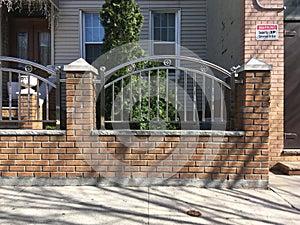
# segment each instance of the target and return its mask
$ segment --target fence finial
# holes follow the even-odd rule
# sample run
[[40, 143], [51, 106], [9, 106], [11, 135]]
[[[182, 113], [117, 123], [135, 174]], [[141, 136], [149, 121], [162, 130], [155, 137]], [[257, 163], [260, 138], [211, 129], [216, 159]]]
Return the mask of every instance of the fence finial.
[[102, 66], [99, 68], [100, 72], [105, 72], [106, 71], [106, 67], [104, 66]]
[[234, 66], [230, 68], [231, 71], [235, 76], [236, 79], [238, 76], [238, 71], [237, 73], [238, 69], [242, 66], [238, 65], [236, 66]]

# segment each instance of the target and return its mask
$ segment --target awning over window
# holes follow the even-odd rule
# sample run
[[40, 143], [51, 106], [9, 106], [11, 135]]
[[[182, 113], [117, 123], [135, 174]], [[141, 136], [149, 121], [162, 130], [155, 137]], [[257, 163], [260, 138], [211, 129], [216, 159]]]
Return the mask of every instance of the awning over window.
[[55, 6], [56, 9], [59, 10], [59, 0], [49, 0], [52, 5]]

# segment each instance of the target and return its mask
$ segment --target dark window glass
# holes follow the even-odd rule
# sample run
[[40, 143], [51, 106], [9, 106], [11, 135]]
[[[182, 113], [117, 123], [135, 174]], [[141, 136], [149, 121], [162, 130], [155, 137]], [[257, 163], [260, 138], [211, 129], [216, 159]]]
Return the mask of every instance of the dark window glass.
[[155, 41], [165, 41], [174, 42], [175, 40], [175, 13], [154, 13], [153, 18], [154, 19], [153, 28], [154, 35], [153, 36]]
[[101, 49], [102, 45], [100, 44], [86, 44], [86, 61], [91, 64], [101, 55]]

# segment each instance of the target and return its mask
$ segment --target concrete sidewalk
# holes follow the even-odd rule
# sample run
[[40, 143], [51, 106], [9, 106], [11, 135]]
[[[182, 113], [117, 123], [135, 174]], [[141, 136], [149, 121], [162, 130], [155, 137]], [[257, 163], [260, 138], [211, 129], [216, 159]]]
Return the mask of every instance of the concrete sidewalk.
[[[78, 225], [92, 224], [96, 225], [103, 224], [151, 224], [155, 225], [162, 224], [256, 224], [299, 224], [300, 218], [300, 211], [292, 207], [290, 203], [280, 195], [274, 190], [260, 190], [238, 189], [234, 190], [222, 189], [209, 189], [189, 187], [144, 187], [138, 188], [77, 186], [79, 187], [0, 187], [0, 224], [55, 224]], [[201, 217], [191, 217], [185, 213], [191, 209], [201, 211]], [[294, 196], [294, 205], [299, 204], [300, 199], [297, 191]]]
[[300, 211], [300, 176], [299, 176], [277, 175], [272, 173], [270, 175], [270, 180], [269, 185], [271, 190], [272, 190], [282, 198], [289, 204], [294, 208]]

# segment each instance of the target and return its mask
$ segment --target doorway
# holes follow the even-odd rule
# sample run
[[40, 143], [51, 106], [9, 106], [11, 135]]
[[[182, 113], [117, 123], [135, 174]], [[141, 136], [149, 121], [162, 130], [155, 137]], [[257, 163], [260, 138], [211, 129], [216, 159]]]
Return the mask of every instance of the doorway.
[[51, 64], [51, 36], [50, 31], [48, 27], [48, 20], [44, 18], [11, 18], [10, 23], [10, 50], [11, 56], [15, 57], [29, 60], [46, 66]]
[[285, 106], [284, 110], [285, 116], [285, 149], [300, 149], [300, 64], [299, 66], [300, 52], [299, 50], [300, 46], [300, 21], [286, 21], [285, 24], [285, 87], [285, 91], [284, 96]]

